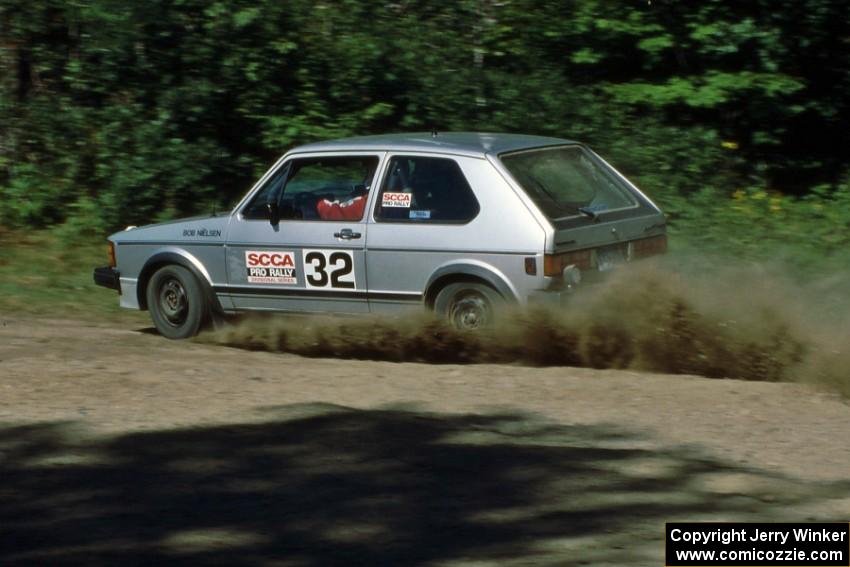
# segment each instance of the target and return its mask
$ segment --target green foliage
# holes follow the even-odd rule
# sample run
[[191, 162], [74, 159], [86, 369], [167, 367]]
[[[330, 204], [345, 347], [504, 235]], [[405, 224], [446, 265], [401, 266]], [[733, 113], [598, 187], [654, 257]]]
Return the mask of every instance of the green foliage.
[[661, 84], [635, 82], [609, 86], [605, 89], [613, 98], [615, 102], [630, 104], [644, 104], [661, 107], [679, 104], [695, 108], [714, 108], [755, 91], [771, 97], [787, 93], [793, 93], [803, 88], [803, 83], [792, 77], [775, 74], [746, 72], [729, 73], [721, 72], [711, 72], [697, 77], [674, 77]]
[[686, 250], [723, 252], [731, 257], [759, 260], [779, 260], [812, 273], [839, 273], [850, 261], [850, 182], [845, 181], [836, 188], [818, 187], [809, 195], [803, 198], [789, 197], [776, 192], [767, 192], [759, 188], [741, 189], [728, 196], [709, 190], [694, 195], [677, 209], [672, 239]]
[[51, 180], [34, 165], [27, 163], [13, 166], [8, 169], [6, 186], [4, 188], [3, 198], [0, 202], [0, 220], [2, 224], [9, 227], [30, 226], [43, 226], [45, 221], [56, 220], [57, 210], [61, 195], [61, 191], [51, 185]]
[[611, 4], [600, 0], [573, 3], [476, 0], [373, 3], [352, 0], [307, 2], [192, 0], [129, 3], [116, 0], [6, 0], [0, 6], [0, 222], [5, 227], [52, 226], [70, 219], [65, 230], [81, 232], [85, 223], [99, 231], [227, 206], [240, 196], [277, 157], [294, 144], [338, 136], [412, 130], [497, 130], [554, 135], [587, 141], [639, 183], [669, 211], [673, 230], [702, 240], [717, 220], [754, 231], [731, 195], [764, 193], [781, 200], [787, 223], [767, 222], [773, 235], [791, 236], [789, 226], [803, 229], [815, 204], [843, 198], [840, 180], [848, 176], [850, 53], [843, 42], [850, 30], [843, 3], [833, 0], [726, 2], [710, 0], [694, 6], [666, 1]]

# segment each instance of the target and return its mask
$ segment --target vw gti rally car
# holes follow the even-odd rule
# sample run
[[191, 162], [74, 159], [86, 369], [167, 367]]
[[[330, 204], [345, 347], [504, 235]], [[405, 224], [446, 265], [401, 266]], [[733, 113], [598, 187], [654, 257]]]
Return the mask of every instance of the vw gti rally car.
[[148, 310], [159, 333], [172, 339], [194, 336], [213, 316], [248, 311], [388, 313], [411, 307], [431, 309], [462, 330], [490, 325], [502, 304], [559, 303], [582, 280], [591, 280], [619, 264], [666, 251], [665, 219], [659, 208], [630, 182], [585, 145], [562, 139], [514, 134], [434, 133], [358, 137], [304, 145], [287, 152], [257, 183], [230, 213], [174, 221], [125, 230], [110, 236], [110, 266], [94, 270], [95, 283], [119, 291], [121, 307]]

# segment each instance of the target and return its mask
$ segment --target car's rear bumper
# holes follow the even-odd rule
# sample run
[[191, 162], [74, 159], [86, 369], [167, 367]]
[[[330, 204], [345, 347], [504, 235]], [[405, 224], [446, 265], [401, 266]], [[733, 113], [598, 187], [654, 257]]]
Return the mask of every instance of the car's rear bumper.
[[587, 270], [580, 272], [579, 277], [573, 276], [571, 285], [565, 282], [566, 277], [562, 278], [552, 278], [547, 289], [535, 290], [530, 293], [528, 297], [528, 304], [546, 307], [556, 307], [568, 305], [577, 290], [584, 287], [597, 285], [605, 281], [611, 272], [601, 272], [597, 270]]
[[120, 275], [118, 271], [110, 267], [100, 267], [94, 269], [93, 278], [96, 285], [116, 290], [120, 293], [121, 289], [120, 282]]

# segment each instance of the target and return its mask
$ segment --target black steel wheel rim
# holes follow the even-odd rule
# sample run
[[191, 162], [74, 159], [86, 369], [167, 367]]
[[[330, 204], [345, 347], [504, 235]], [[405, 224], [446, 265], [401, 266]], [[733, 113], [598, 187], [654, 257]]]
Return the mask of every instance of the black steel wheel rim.
[[159, 307], [168, 324], [175, 327], [182, 325], [186, 320], [188, 312], [189, 302], [184, 288], [181, 282], [175, 278], [169, 278], [160, 285], [159, 300]]
[[473, 330], [483, 328], [490, 322], [491, 316], [491, 311], [489, 303], [485, 297], [480, 294], [472, 292], [460, 297], [453, 303], [450, 313], [450, 319], [455, 327], [462, 330]]

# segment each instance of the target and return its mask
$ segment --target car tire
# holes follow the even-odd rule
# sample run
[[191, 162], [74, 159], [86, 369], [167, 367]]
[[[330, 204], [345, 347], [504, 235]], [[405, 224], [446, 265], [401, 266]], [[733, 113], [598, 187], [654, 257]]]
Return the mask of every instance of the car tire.
[[183, 339], [195, 336], [209, 319], [209, 306], [204, 298], [200, 284], [192, 273], [182, 266], [169, 265], [158, 269], [151, 278], [146, 290], [147, 305], [154, 325], [161, 335], [170, 339]]
[[443, 317], [455, 328], [462, 331], [473, 331], [493, 326], [499, 311], [506, 303], [496, 290], [484, 284], [469, 282], [459, 282], [450, 284], [441, 289], [434, 300], [434, 312]]

